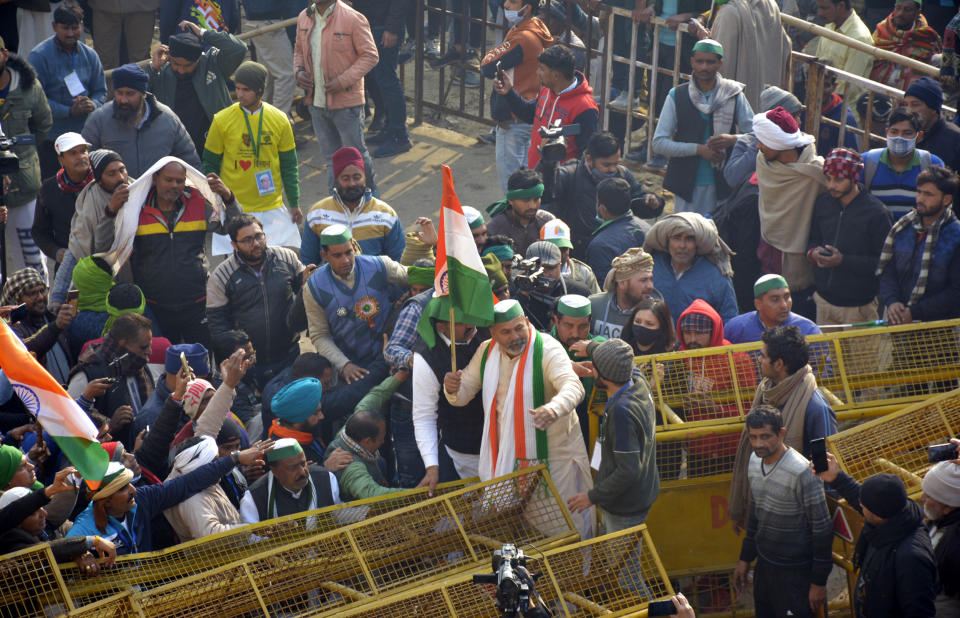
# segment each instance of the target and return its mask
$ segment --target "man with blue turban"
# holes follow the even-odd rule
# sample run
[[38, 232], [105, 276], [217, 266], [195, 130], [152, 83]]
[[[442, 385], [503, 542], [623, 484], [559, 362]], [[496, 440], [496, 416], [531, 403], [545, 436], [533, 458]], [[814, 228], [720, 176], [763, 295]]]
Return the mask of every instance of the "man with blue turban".
[[321, 407], [322, 383], [317, 378], [305, 377], [292, 382], [276, 393], [271, 402], [271, 408], [275, 416], [274, 420], [268, 431], [268, 439], [278, 440], [282, 438], [291, 438], [296, 440], [306, 454], [307, 460], [318, 462], [323, 461], [324, 446], [320, 437], [320, 422], [324, 417]]

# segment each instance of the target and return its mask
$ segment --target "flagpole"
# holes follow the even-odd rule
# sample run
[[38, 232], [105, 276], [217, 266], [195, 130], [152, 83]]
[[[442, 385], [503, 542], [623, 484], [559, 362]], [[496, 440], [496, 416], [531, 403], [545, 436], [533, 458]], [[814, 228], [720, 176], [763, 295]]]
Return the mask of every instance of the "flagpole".
[[456, 361], [455, 321], [454, 308], [452, 302], [449, 311], [449, 328], [450, 342], [451, 361], [452, 373], [456, 374], [457, 370]]

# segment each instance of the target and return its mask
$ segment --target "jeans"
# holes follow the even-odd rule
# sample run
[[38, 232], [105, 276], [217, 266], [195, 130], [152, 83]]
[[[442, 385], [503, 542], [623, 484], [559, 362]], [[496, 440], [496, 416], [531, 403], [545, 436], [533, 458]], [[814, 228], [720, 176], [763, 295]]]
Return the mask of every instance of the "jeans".
[[528, 124], [516, 122], [511, 122], [506, 130], [498, 125], [496, 129], [496, 157], [499, 180], [503, 191], [507, 191], [507, 182], [512, 173], [525, 166], [527, 161], [527, 154], [530, 144], [532, 129], [532, 124]]
[[396, 139], [401, 141], [407, 139], [406, 122], [406, 103], [403, 88], [398, 75], [398, 53], [403, 41], [403, 32], [398, 33], [397, 43], [391, 48], [384, 48], [381, 43], [384, 29], [378, 28], [373, 30], [373, 35], [376, 42], [379, 56], [379, 62], [370, 72], [369, 76], [370, 80], [378, 85], [386, 113], [386, 121], [384, 132]]
[[334, 179], [332, 161], [333, 154], [341, 147], [353, 147], [360, 151], [363, 157], [367, 186], [376, 192], [374, 167], [364, 140], [364, 118], [362, 105], [338, 109], [321, 108], [309, 105], [313, 128], [323, 156], [326, 160], [328, 165], [328, 183], [331, 193], [334, 187]]

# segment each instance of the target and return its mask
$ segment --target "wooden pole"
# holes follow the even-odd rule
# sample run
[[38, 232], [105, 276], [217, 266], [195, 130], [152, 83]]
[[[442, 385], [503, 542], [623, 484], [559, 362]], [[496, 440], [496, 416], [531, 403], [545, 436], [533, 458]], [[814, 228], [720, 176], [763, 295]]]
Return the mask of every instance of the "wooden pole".
[[451, 305], [449, 309], [449, 325], [450, 345], [451, 361], [452, 373], [457, 373], [456, 353], [455, 344], [456, 346], [455, 335], [455, 318], [454, 309], [451, 301]]

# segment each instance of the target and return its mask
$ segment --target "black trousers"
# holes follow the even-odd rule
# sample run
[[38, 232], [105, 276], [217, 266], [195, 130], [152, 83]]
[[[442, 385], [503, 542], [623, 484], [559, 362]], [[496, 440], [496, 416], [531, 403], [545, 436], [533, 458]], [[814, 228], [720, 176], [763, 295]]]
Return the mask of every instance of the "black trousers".
[[198, 302], [179, 309], [166, 309], [155, 304], [148, 304], [147, 306], [162, 336], [170, 340], [171, 344], [186, 343], [201, 343], [209, 350], [211, 346], [210, 336], [205, 313], [205, 302]]
[[809, 603], [810, 573], [809, 568], [785, 568], [772, 565], [761, 558], [757, 563], [754, 576], [754, 601], [756, 618], [783, 618], [787, 616], [805, 618], [813, 616]]

